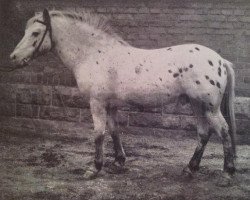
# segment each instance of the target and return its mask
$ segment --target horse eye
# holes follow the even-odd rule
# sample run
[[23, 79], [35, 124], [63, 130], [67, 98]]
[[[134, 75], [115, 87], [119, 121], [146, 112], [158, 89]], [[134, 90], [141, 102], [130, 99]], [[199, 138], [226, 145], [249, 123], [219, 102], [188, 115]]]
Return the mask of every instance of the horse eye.
[[34, 32], [33, 31], [32, 36], [37, 37], [39, 34], [39, 32]]

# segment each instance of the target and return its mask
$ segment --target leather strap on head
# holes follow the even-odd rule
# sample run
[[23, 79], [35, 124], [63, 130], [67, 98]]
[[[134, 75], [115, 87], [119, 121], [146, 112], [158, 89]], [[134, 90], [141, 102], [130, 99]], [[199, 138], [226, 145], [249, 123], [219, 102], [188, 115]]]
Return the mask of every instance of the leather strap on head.
[[49, 33], [51, 43], [51, 47], [50, 50], [54, 47], [54, 43], [52, 39], [52, 30], [50, 17], [47, 10], [45, 8], [43, 15], [44, 21], [36, 20], [35, 19], [34, 23], [37, 22], [42, 24], [46, 26], [46, 28], [41, 40], [38, 45], [34, 52], [33, 53], [33, 57], [36, 57], [39, 53], [40, 48], [44, 40], [47, 33], [48, 31]]

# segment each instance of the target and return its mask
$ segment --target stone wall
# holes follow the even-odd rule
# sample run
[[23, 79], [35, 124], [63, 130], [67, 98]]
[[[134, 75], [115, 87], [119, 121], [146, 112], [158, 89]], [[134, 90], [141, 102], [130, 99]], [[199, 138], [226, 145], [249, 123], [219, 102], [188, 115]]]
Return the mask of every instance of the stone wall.
[[[124, 39], [134, 46], [145, 48], [157, 48], [186, 43], [198, 43], [210, 47], [235, 64], [237, 101], [235, 106], [237, 113], [237, 122], [239, 129], [238, 134], [246, 134], [250, 123], [250, 53], [250, 0], [212, 0], [208, 1], [188, 0], [184, 1], [178, 0], [129, 0], [125, 1], [119, 0], [87, 0], [83, 1], [77, 0], [45, 0], [41, 1], [29, 0], [12, 0], [8, 1], [1, 1], [1, 18], [0, 29], [2, 33], [0, 48], [0, 67], [9, 67], [8, 56], [22, 36], [26, 21], [37, 11], [42, 11], [45, 7], [51, 9], [75, 10], [79, 12], [86, 10], [105, 15], [109, 17], [113, 26]], [[79, 94], [74, 77], [70, 71], [66, 70], [58, 60], [50, 54], [35, 61], [27, 68], [10, 73], [0, 72], [0, 111], [2, 127], [7, 126], [3, 121], [11, 118], [16, 125], [18, 120], [28, 122], [35, 119], [39, 123], [50, 121], [58, 123], [62, 121], [92, 123], [88, 101]], [[173, 129], [194, 130], [194, 121], [188, 104], [184, 104], [178, 109], [173, 105], [152, 109], [145, 108], [141, 109], [125, 106], [120, 112], [120, 124], [128, 126], [137, 126]], [[15, 124], [9, 124], [10, 128]]]

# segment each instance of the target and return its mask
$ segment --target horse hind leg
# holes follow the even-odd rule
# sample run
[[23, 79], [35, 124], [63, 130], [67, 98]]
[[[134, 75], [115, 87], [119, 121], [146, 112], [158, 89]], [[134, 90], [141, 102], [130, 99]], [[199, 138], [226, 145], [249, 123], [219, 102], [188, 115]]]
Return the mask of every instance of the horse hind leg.
[[107, 109], [107, 120], [108, 130], [111, 135], [113, 142], [114, 146], [115, 158], [115, 162], [117, 162], [121, 165], [124, 165], [126, 158], [125, 154], [120, 137], [119, 133], [117, 129], [117, 108], [115, 107], [110, 107], [110, 105]]
[[209, 127], [207, 119], [205, 115], [204, 105], [205, 104], [191, 99], [190, 102], [195, 115], [197, 118], [197, 129], [198, 143], [194, 153], [188, 165], [184, 169], [183, 171], [186, 173], [191, 174], [196, 171], [199, 170], [199, 167], [206, 145], [208, 142], [211, 135], [211, 132], [209, 131]]
[[232, 175], [234, 174], [236, 170], [234, 164], [234, 152], [233, 150], [231, 138], [229, 134], [229, 128], [227, 123], [220, 110], [218, 109], [215, 113], [209, 112], [208, 112], [207, 116], [212, 127], [215, 132], [217, 133], [221, 140], [223, 145], [224, 157], [224, 171], [230, 175]]

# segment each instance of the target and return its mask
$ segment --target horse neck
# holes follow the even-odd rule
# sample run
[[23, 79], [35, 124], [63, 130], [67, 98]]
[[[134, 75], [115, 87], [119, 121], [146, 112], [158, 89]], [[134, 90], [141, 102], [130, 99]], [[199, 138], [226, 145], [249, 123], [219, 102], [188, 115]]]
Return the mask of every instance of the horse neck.
[[96, 52], [97, 49], [101, 49], [108, 48], [112, 42], [117, 44], [117, 41], [106, 34], [86, 24], [81, 24], [78, 22], [73, 23], [69, 21], [65, 20], [65, 22], [61, 19], [54, 19], [52, 22], [53, 36], [53, 40], [55, 43], [55, 51], [66, 67], [67, 67], [73, 70], [80, 65], [84, 64], [84, 63], [92, 53], [92, 52]]

